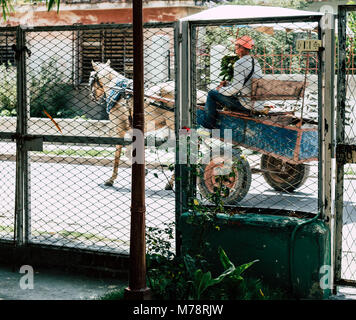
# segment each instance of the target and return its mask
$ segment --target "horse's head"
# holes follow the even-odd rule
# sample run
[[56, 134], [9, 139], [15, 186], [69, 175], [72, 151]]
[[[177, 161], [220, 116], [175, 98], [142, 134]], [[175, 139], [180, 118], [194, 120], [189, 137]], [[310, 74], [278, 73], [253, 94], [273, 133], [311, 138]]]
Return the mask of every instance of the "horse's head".
[[110, 60], [106, 60], [108, 61], [106, 63], [96, 62], [92, 61], [92, 65], [95, 72], [96, 71], [99, 81], [103, 87], [107, 86], [113, 79], [117, 78], [120, 74], [113, 69], [110, 65]]
[[103, 85], [100, 82], [97, 71], [92, 71], [90, 74], [89, 80], [90, 96], [91, 100], [95, 101], [97, 102], [103, 98], [104, 98], [105, 92]]
[[[125, 105], [131, 109], [133, 101], [132, 102], [133, 81], [125, 77], [109, 67], [110, 61], [105, 64], [92, 62], [94, 70], [90, 73], [89, 82], [90, 92], [91, 90], [90, 96], [92, 100], [98, 102], [102, 99], [105, 99], [107, 113], [110, 113], [110, 111], [116, 104], [121, 105]], [[104, 76], [110, 73], [110, 76]]]

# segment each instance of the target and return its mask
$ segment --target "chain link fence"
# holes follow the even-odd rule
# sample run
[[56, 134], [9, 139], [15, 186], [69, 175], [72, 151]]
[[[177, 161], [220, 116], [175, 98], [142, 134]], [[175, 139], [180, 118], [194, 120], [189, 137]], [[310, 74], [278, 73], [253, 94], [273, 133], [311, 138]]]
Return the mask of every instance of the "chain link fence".
[[[337, 143], [346, 147], [338, 150], [340, 157], [346, 159], [353, 151], [356, 144], [355, 118], [356, 98], [355, 90], [356, 78], [353, 70], [356, 61], [355, 57], [356, 7], [348, 9], [342, 6], [339, 12], [338, 45], [339, 52], [338, 71], [338, 104]], [[356, 167], [354, 163], [355, 159], [352, 156], [350, 160], [337, 161], [337, 181], [335, 198], [336, 202], [336, 251], [336, 279], [339, 283], [341, 279], [346, 284], [356, 283], [356, 223], [355, 200], [355, 193], [356, 189], [355, 178]]]
[[[130, 133], [132, 114], [133, 41], [131, 25], [102, 25], [98, 26], [40, 27], [30, 29], [17, 29], [23, 40], [6, 31], [0, 32], [1, 50], [1, 86], [0, 125], [2, 138], [20, 132], [24, 135], [17, 166], [22, 170], [24, 183], [16, 187], [17, 195], [22, 195], [19, 206], [24, 211], [15, 218], [16, 143], [2, 139], [1, 169], [2, 175], [0, 225], [0, 237], [34, 244], [86, 249], [127, 254], [129, 249], [131, 192], [131, 154], [129, 146], [132, 140]], [[169, 24], [147, 24], [144, 29], [145, 63], [145, 101], [146, 121], [148, 125], [146, 156], [147, 173], [146, 178], [147, 227], [155, 227], [175, 221], [175, 202], [174, 191], [165, 187], [171, 179], [174, 166], [174, 148], [164, 145], [156, 147], [158, 141], [161, 145], [174, 130], [174, 80], [175, 74], [174, 25]], [[24, 101], [19, 103], [25, 116], [16, 120], [16, 72], [25, 80], [20, 90]], [[13, 45], [18, 46], [23, 42], [22, 58], [14, 59]], [[14, 234], [15, 219], [20, 226], [21, 219], [23, 228]]]
[[[266, 213], [270, 208], [276, 213], [305, 217], [318, 211], [318, 150], [319, 146], [318, 129], [318, 115], [320, 87], [320, 54], [318, 50], [307, 52], [298, 51], [298, 40], [319, 40], [318, 22], [298, 21], [282, 22], [277, 20], [273, 22], [238, 24], [233, 21], [225, 21], [220, 24], [213, 22], [195, 26], [192, 32], [194, 47], [192, 62], [196, 101], [196, 110], [192, 116], [198, 127], [198, 136], [203, 137], [201, 146], [202, 150], [206, 147], [214, 152], [214, 148], [221, 149], [221, 140], [225, 142], [225, 149], [232, 141], [232, 164], [223, 155], [223, 150], [206, 162], [201, 162], [197, 179], [196, 199], [200, 205], [207, 206], [219, 203], [226, 206], [233, 213], [263, 209]], [[218, 112], [215, 117], [217, 132], [212, 131], [207, 134], [202, 127], [208, 127], [214, 117], [208, 117], [207, 106], [198, 102], [200, 97], [208, 91], [212, 102], [215, 98]], [[233, 98], [218, 101], [213, 92], [220, 85], [219, 92]], [[237, 48], [235, 39], [239, 39]]]
[[[267, 212], [295, 217], [306, 217], [319, 211], [319, 124], [322, 60], [319, 51], [298, 52], [298, 40], [320, 40], [320, 30], [317, 20], [287, 19], [283, 21], [235, 22], [193, 24], [191, 65], [193, 83], [191, 116], [194, 128], [184, 128], [183, 138], [193, 137], [193, 129], [198, 126], [197, 176], [185, 186], [182, 177], [176, 177], [181, 194], [177, 202], [173, 177], [176, 155], [175, 101], [176, 53], [177, 42], [174, 24], [147, 24], [144, 29], [145, 75], [145, 104], [147, 131], [146, 166], [146, 226], [154, 232], [174, 222], [176, 207], [188, 194], [189, 206], [208, 208], [223, 205], [230, 213]], [[43, 246], [88, 249], [100, 252], [128, 253], [130, 232], [131, 178], [130, 156], [133, 64], [132, 29], [130, 25], [102, 25], [98, 26], [40, 27], [32, 29], [8, 28], [0, 30], [0, 94], [1, 180], [0, 239]], [[354, 165], [347, 163], [344, 167], [342, 247], [342, 277], [351, 280], [355, 278], [353, 181]], [[225, 90], [230, 85], [244, 87], [244, 93], [236, 98], [249, 110], [235, 110], [236, 104], [219, 104], [215, 132], [204, 129], [207, 95], [223, 81]], [[352, 74], [346, 74], [345, 141], [354, 141], [353, 123], [355, 82]], [[236, 55], [235, 39], [248, 36], [255, 42], [249, 56], [254, 58], [254, 72], [245, 85], [238, 83], [234, 69], [238, 63], [245, 72], [243, 82], [249, 75], [253, 61]], [[353, 70], [355, 45], [352, 41], [347, 46], [352, 58], [345, 70]], [[225, 157], [230, 146], [233, 158], [229, 163]], [[354, 19], [354, 12], [348, 12], [347, 22]]]
[[[8, 132], [7, 136], [2, 136], [1, 147], [1, 159], [0, 163], [1, 167], [1, 191], [0, 200], [1, 204], [0, 219], [0, 236], [2, 239], [11, 240], [14, 236], [15, 193], [15, 175], [16, 171], [15, 160], [15, 155], [10, 151], [16, 149], [16, 144], [10, 138], [11, 133], [15, 133], [14, 127], [12, 126], [11, 121], [2, 121], [0, 127], [0, 132]], [[16, 94], [17, 90], [15, 56], [11, 46], [15, 43], [16, 37], [16, 30], [11, 28], [6, 30], [1, 30], [0, 35], [0, 71], [1, 75], [0, 80], [0, 106], [1, 104], [0, 115], [1, 119], [15, 119], [13, 123], [16, 123]]]

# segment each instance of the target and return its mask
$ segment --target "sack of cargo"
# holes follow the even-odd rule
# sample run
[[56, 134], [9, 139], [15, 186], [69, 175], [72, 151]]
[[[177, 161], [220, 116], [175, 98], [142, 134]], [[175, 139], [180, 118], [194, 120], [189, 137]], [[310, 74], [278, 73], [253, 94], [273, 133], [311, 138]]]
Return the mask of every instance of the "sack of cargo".
[[277, 80], [272, 80], [261, 78], [252, 78], [251, 89], [251, 101], [264, 100], [297, 100], [303, 97], [305, 89], [305, 85], [304, 81]]

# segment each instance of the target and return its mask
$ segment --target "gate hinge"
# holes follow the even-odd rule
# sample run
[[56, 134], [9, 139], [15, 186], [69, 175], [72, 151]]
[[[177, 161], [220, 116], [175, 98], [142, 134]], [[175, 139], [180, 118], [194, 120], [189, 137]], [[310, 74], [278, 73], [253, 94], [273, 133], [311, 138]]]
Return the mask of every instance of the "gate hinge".
[[14, 43], [12, 46], [12, 49], [15, 53], [15, 60], [17, 60], [17, 62], [20, 58], [20, 56], [22, 52], [26, 52], [30, 58], [31, 54], [31, 52], [26, 46], [20, 47], [22, 48], [17, 48], [17, 47]]
[[336, 150], [336, 161], [340, 164], [352, 163], [356, 163], [356, 145], [338, 144], [337, 143]]
[[12, 135], [12, 141], [15, 141], [19, 143], [23, 147], [25, 151], [43, 151], [43, 137], [39, 136], [27, 135], [22, 135], [18, 133], [16, 133]]

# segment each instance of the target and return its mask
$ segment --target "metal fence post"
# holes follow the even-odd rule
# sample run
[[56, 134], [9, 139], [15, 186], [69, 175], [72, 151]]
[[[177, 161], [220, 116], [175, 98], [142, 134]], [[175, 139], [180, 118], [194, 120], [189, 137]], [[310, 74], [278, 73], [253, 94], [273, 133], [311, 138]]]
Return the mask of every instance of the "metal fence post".
[[331, 14], [326, 14], [323, 18], [323, 40], [325, 49], [323, 54], [324, 66], [323, 92], [322, 99], [323, 98], [321, 123], [322, 127], [322, 136], [321, 138], [323, 142], [322, 155], [323, 188], [322, 186], [323, 198], [323, 211], [322, 209], [323, 218], [328, 222], [329, 226], [331, 222], [331, 183], [332, 179], [331, 174], [332, 140], [333, 136], [334, 118], [333, 114], [334, 110], [334, 77], [335, 73], [334, 62], [334, 48], [335, 44], [334, 27], [334, 16]]
[[[332, 181], [333, 177], [332, 170], [332, 165], [333, 149], [332, 144], [334, 132], [334, 88], [335, 66], [334, 58], [335, 39], [335, 27], [334, 14], [326, 14], [321, 18], [322, 28], [322, 38], [324, 46], [322, 57], [323, 68], [321, 69], [322, 73], [322, 96], [321, 115], [320, 119], [321, 123], [321, 135], [319, 138], [321, 141], [321, 158], [320, 169], [321, 175], [319, 178], [321, 185], [321, 214], [323, 219], [328, 225], [331, 231], [332, 219]], [[330, 253], [330, 263], [332, 266], [333, 260], [332, 253]], [[334, 277], [330, 277], [332, 283]], [[331, 282], [331, 288], [333, 285]]]
[[[336, 125], [336, 144], [343, 143], [345, 138], [345, 117], [346, 83], [346, 23], [347, 23], [345, 7], [339, 7], [338, 18], [338, 64], [337, 87], [337, 102]], [[336, 160], [335, 208], [335, 219], [333, 233], [333, 247], [334, 269], [334, 283], [337, 283], [341, 278], [342, 241], [343, 213], [344, 172], [344, 163]]]
[[179, 161], [179, 133], [181, 114], [181, 97], [179, 93], [181, 92], [180, 88], [181, 84], [181, 72], [180, 68], [181, 62], [181, 54], [180, 50], [181, 46], [180, 27], [179, 22], [176, 22], [174, 26], [174, 44], [175, 78], [175, 104], [176, 106], [174, 115], [175, 119], [175, 137], [176, 141], [175, 168], [174, 174], [176, 178], [175, 179], [175, 225], [176, 223], [175, 231], [176, 235], [175, 240], [175, 247], [177, 256], [181, 254], [181, 234], [178, 227], [179, 219], [183, 211], [182, 194], [182, 183], [181, 179], [177, 179], [177, 177], [182, 177], [183, 173], [182, 167]]
[[15, 55], [17, 64], [17, 115], [16, 138], [16, 181], [15, 212], [15, 224], [16, 244], [19, 246], [23, 245], [28, 239], [28, 230], [29, 224], [24, 213], [25, 208], [27, 208], [26, 201], [28, 198], [28, 190], [26, 190], [28, 184], [26, 180], [28, 177], [28, 152], [25, 148], [24, 140], [24, 136], [27, 132], [27, 112], [26, 108], [27, 104], [26, 79], [26, 52], [25, 48], [26, 44], [25, 38], [25, 34], [20, 25], [17, 29], [17, 35]]
[[[133, 129], [143, 133], [136, 135], [136, 146], [143, 147], [138, 150], [134, 148], [133, 153], [136, 153], [137, 158], [132, 164], [131, 209], [130, 251], [129, 286], [125, 291], [125, 299], [140, 300], [150, 299], [150, 290], [146, 285], [146, 257], [145, 234], [145, 214], [146, 210], [145, 203], [145, 175], [144, 134], [145, 130], [144, 107], [144, 74], [143, 51], [143, 27], [142, 4], [142, 0], [137, 0], [133, 2], [133, 33], [134, 55], [134, 95], [133, 118]], [[142, 155], [138, 156], [139, 152]]]
[[[184, 126], [191, 127], [191, 119], [189, 110], [190, 102], [190, 68], [189, 70], [190, 55], [188, 43], [189, 39], [188, 28], [188, 22], [184, 21], [177, 24], [176, 31], [176, 37], [178, 44], [176, 51], [175, 61], [176, 65], [176, 109], [175, 113], [176, 133], [176, 164], [175, 168], [176, 200], [176, 224], [177, 224], [182, 213], [187, 210], [188, 196], [187, 192], [183, 189], [189, 187], [189, 173], [187, 169], [187, 164], [180, 163], [180, 152], [182, 152], [179, 147], [179, 129]], [[180, 255], [181, 237], [178, 231], [176, 237], [176, 254]]]

